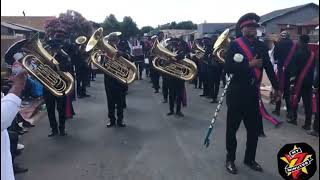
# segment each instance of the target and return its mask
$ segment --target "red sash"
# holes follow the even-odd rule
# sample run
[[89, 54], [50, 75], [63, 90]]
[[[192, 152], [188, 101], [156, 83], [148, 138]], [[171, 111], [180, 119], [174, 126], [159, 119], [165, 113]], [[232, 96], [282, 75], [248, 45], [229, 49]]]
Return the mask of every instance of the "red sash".
[[295, 84], [293, 95], [291, 98], [291, 104], [293, 108], [296, 108], [298, 104], [299, 100], [298, 98], [300, 94], [300, 91], [302, 87], [303, 81], [306, 75], [309, 71], [313, 63], [315, 58], [313, 57], [315, 56], [313, 52], [311, 50], [311, 53], [307, 63], [304, 68], [300, 74], [296, 83]]
[[280, 77], [280, 90], [282, 94], [284, 91], [285, 75], [285, 73], [286, 69], [290, 62], [297, 48], [297, 44], [295, 43], [294, 42], [291, 48], [289, 53], [284, 62], [282, 71]]
[[[259, 109], [261, 114], [263, 118], [268, 120], [275, 125], [280, 123], [279, 122], [279, 121], [270, 115], [266, 110], [262, 101], [261, 96], [260, 90], [260, 86], [262, 79], [262, 71], [258, 68], [254, 68], [255, 76], [258, 81], [257, 85], [256, 83], [259, 99]], [[243, 52], [246, 57], [247, 57], [248, 61], [250, 61], [254, 58], [253, 54], [249, 48], [244, 42], [242, 38], [238, 38], [235, 40]]]
[[71, 96], [69, 95], [67, 95], [66, 98], [65, 113], [67, 119], [69, 119], [73, 117], [72, 106]]

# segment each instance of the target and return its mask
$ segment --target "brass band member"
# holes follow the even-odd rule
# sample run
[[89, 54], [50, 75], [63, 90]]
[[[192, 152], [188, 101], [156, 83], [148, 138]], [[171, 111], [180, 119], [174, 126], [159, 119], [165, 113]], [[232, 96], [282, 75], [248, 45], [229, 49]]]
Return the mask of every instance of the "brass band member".
[[236, 133], [242, 120], [243, 120], [247, 131], [247, 139], [245, 156], [244, 160], [244, 164], [256, 171], [262, 171], [262, 168], [255, 160], [258, 136], [261, 131], [260, 123], [262, 118], [263, 112], [258, 108], [261, 107], [260, 92], [261, 72], [263, 68], [265, 69], [274, 89], [278, 92], [279, 88], [272, 65], [269, 59], [268, 50], [264, 44], [256, 38], [258, 23], [260, 17], [254, 13], [249, 13], [240, 18], [237, 24], [240, 33], [238, 38], [230, 43], [230, 46], [226, 54], [226, 58], [225, 69], [227, 73], [233, 74], [233, 78], [230, 83], [227, 94], [227, 104], [228, 108], [227, 113], [226, 148], [227, 149], [226, 168], [229, 173], [235, 174], [237, 173], [237, 169], [234, 163], [236, 156], [237, 141], [236, 137]]
[[[125, 93], [127, 88], [126, 85], [122, 84], [114, 78], [105, 74], [104, 77], [105, 91], [106, 91], [108, 107], [108, 116], [110, 120], [111, 121], [107, 124], [107, 128], [114, 127], [115, 125], [117, 119], [117, 126], [120, 127], [124, 127], [127, 125], [123, 123], [123, 111], [125, 103]], [[118, 48], [119, 42], [119, 37], [118, 37], [121, 33], [117, 32], [113, 32], [108, 35], [108, 43], [112, 46], [116, 48]], [[104, 60], [106, 61], [106, 60], [110, 61], [112, 60], [110, 56], [107, 55], [103, 58], [109, 58]], [[124, 55], [122, 51], [118, 51], [118, 56]], [[115, 109], [117, 109], [117, 118], [116, 120], [115, 113]]]

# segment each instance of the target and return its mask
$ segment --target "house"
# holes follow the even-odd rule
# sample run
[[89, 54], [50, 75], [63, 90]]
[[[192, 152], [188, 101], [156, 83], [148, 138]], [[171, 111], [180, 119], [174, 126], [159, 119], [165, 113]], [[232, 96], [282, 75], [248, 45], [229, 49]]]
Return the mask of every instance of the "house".
[[231, 27], [235, 25], [235, 23], [200, 23], [202, 24], [198, 24], [197, 29], [197, 33], [196, 38], [200, 38], [206, 35], [206, 34], [210, 35], [214, 35], [222, 33], [225, 29]]
[[52, 19], [56, 17], [53, 16], [1, 16], [1, 62], [2, 64], [5, 53], [10, 46], [14, 43], [20, 40], [25, 38], [29, 38], [33, 35], [38, 32], [40, 33], [40, 38], [45, 35], [44, 34], [44, 26], [47, 21]]

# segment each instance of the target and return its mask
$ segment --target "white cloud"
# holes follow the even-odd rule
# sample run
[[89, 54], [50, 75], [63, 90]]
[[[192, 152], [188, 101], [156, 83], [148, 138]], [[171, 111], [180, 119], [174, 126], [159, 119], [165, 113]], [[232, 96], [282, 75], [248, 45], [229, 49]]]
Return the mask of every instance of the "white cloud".
[[88, 19], [98, 22], [102, 22], [106, 16], [112, 13], [121, 21], [124, 16], [131, 16], [138, 25], [140, 27], [147, 25], [155, 26], [169, 22], [176, 21], [191, 20], [196, 23], [201, 23], [205, 21], [210, 22], [236, 22], [240, 16], [248, 12], [255, 12], [260, 15], [264, 14], [277, 9], [285, 8], [312, 2], [319, 4], [318, 0], [270, 0], [266, 1], [252, 0], [221, 0], [138, 0], [56, 0], [5, 0], [1, 0], [1, 15], [22, 15], [22, 11], [24, 10], [27, 16], [32, 15], [40, 16], [49, 15], [57, 16], [68, 9], [72, 9], [79, 12]]

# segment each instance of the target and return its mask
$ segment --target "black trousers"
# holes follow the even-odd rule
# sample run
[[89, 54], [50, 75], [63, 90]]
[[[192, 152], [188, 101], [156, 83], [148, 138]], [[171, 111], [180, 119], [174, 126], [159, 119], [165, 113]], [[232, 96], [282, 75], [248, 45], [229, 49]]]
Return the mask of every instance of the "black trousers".
[[220, 85], [220, 81], [221, 73], [219, 69], [217, 68], [212, 68], [212, 70], [210, 70], [208, 74], [209, 74], [208, 79], [209, 92], [209, 96], [213, 99], [217, 99], [219, 93]]
[[181, 112], [182, 97], [183, 83], [178, 83], [170, 82], [169, 87], [169, 106], [170, 112], [174, 112], [174, 106], [176, 103], [176, 112]]
[[259, 130], [258, 126], [259, 120], [259, 114], [258, 103], [248, 103], [247, 106], [242, 107], [238, 106], [228, 106], [227, 115], [227, 121], [226, 138], [227, 160], [231, 161], [235, 161], [236, 157], [237, 141], [236, 137], [236, 133], [242, 120], [243, 120], [245, 127], [247, 131], [247, 140], [246, 144], [245, 159], [244, 157], [245, 162], [249, 162], [255, 160], [258, 138]]
[[209, 96], [209, 87], [208, 76], [208, 72], [201, 72], [200, 75], [202, 79], [203, 89], [203, 95], [208, 96]]
[[[123, 120], [123, 113], [125, 98], [125, 92], [124, 90], [120, 90], [114, 87], [111, 87], [113, 86], [107, 83], [109, 83], [107, 79], [104, 80], [105, 86], [105, 90], [107, 98], [108, 110], [108, 116], [110, 120], [111, 123], [115, 123], [116, 119], [117, 119], [118, 123], [121, 123]], [[115, 116], [115, 112], [117, 109], [117, 118]]]
[[168, 78], [164, 75], [162, 77], [162, 91], [164, 100], [168, 100], [169, 88], [169, 82]]
[[[311, 125], [312, 111], [312, 86], [302, 86], [300, 93], [298, 96], [299, 102], [301, 98], [302, 98], [304, 106], [305, 114], [305, 124], [306, 126], [310, 126]], [[298, 106], [292, 108], [293, 114], [293, 120], [297, 121], [297, 114]]]
[[[289, 114], [291, 114], [292, 110], [291, 111], [290, 98], [290, 86], [289, 79], [285, 80], [284, 90], [283, 97], [285, 101], [287, 110], [288, 115]], [[281, 112], [280, 111], [281, 107], [281, 103], [282, 103], [280, 99], [277, 103], [276, 101], [276, 106], [275, 111]]]
[[52, 95], [49, 91], [45, 89], [44, 92], [44, 99], [46, 104], [48, 115], [50, 126], [53, 131], [57, 131], [58, 129], [58, 125], [56, 119], [55, 112], [57, 106], [57, 108], [59, 116], [59, 129], [60, 131], [65, 129], [65, 124], [66, 118], [65, 114], [66, 100], [66, 96], [58, 97]]
[[319, 132], [319, 92], [317, 92], [316, 96], [316, 100], [317, 108], [314, 121], [313, 128], [316, 132]]
[[86, 70], [84, 69], [80, 70], [78, 70], [76, 74], [77, 86], [77, 92], [78, 96], [82, 96], [86, 94], [86, 88], [89, 81], [88, 80], [89, 78]]
[[16, 156], [17, 152], [17, 147], [19, 138], [19, 134], [16, 132], [8, 130], [8, 132], [10, 143], [10, 150], [12, 158], [12, 162], [13, 162]]
[[151, 68], [150, 70], [151, 70], [150, 74], [153, 85], [153, 87], [155, 90], [159, 90], [160, 87], [159, 82], [160, 77], [159, 72], [158, 73], [155, 69]]

